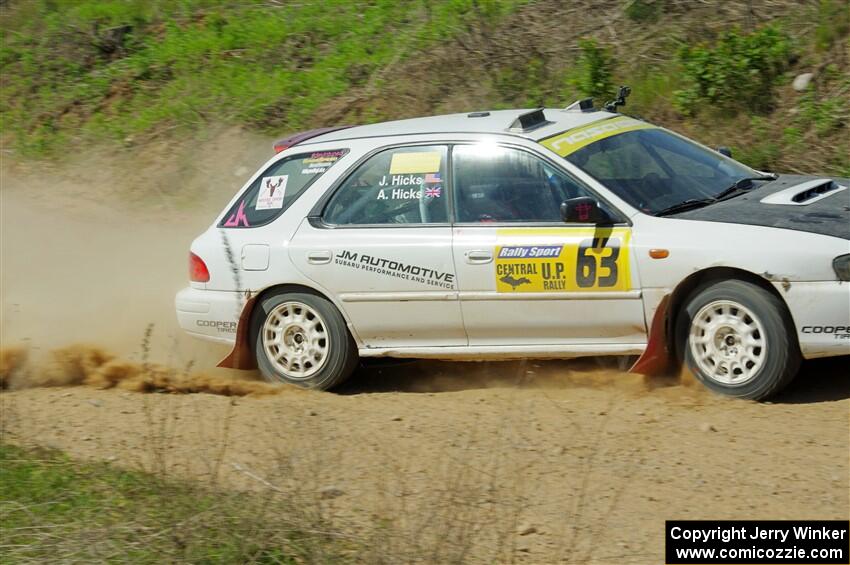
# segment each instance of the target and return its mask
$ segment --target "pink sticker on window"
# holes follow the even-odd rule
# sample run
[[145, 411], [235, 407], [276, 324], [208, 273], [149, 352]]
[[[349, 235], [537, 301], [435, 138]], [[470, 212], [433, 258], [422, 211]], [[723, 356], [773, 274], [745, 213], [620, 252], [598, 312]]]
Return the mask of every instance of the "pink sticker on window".
[[232, 215], [228, 219], [223, 225], [226, 227], [240, 227], [240, 225], [244, 225], [244, 227], [250, 227], [248, 220], [244, 212], [245, 204], [242, 200], [236, 213]]

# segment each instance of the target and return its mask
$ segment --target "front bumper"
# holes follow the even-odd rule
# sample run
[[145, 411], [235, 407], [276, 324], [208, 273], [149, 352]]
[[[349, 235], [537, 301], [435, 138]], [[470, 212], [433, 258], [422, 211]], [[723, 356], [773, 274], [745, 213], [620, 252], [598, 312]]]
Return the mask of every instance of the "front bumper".
[[175, 298], [175, 304], [178, 322], [182, 329], [195, 337], [220, 343], [233, 344], [236, 339], [237, 326], [244, 302], [240, 293], [236, 292], [206, 290], [187, 287], [178, 292]]
[[788, 282], [774, 283], [775, 288], [787, 303], [796, 328], [800, 348], [804, 358], [811, 359], [821, 357], [845, 355], [850, 354], [850, 282], [834, 281], [824, 282]]

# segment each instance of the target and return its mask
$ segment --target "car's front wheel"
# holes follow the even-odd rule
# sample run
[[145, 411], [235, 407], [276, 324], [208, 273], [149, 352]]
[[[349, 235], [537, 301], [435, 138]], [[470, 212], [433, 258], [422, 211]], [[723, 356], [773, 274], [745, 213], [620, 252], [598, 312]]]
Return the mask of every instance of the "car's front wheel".
[[326, 390], [338, 385], [350, 376], [356, 365], [358, 356], [355, 344], [348, 331], [343, 317], [333, 304], [321, 296], [301, 292], [276, 294], [265, 297], [255, 309], [253, 329], [254, 350], [258, 366], [264, 377], [271, 382], [284, 382], [306, 388]]
[[728, 280], [704, 286], [692, 295], [679, 318], [678, 335], [683, 344], [685, 362], [695, 377], [711, 390], [724, 395], [755, 400], [764, 399], [777, 393], [791, 382], [799, 369], [801, 357], [790, 316], [781, 300], [768, 291], [756, 285], [741, 280]]

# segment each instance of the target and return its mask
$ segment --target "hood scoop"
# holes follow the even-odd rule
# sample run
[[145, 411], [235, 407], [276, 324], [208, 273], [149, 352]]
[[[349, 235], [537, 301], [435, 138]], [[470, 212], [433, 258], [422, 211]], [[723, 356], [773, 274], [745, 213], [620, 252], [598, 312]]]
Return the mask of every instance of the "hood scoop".
[[761, 203], [786, 205], [803, 206], [808, 205], [847, 189], [847, 187], [839, 184], [830, 179], [816, 179], [801, 183], [791, 187], [769, 195], [760, 200]]

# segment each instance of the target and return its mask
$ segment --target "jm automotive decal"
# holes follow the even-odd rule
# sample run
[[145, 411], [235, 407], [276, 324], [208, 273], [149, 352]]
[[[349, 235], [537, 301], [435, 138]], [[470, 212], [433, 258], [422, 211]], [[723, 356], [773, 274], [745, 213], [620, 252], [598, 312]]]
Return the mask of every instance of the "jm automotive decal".
[[[588, 229], [584, 228], [555, 228], [550, 230], [499, 229], [497, 233], [498, 240], [506, 243], [496, 246], [495, 273], [496, 291], [502, 293], [525, 292], [630, 291], [629, 239], [631, 231], [627, 228]], [[547, 244], [533, 245], [528, 239], [533, 238], [537, 240], [545, 239]], [[552, 244], [553, 240], [560, 243]]]
[[380, 275], [389, 276], [447, 289], [454, 289], [454, 274], [394, 260], [344, 250], [335, 255], [335, 264], [342, 266], [375, 273]]

